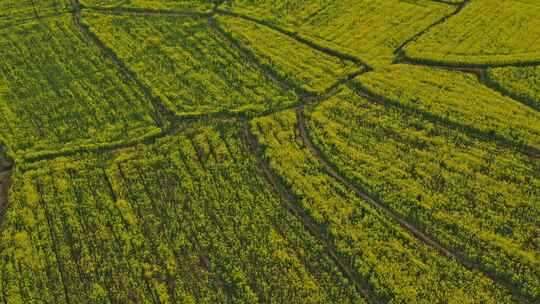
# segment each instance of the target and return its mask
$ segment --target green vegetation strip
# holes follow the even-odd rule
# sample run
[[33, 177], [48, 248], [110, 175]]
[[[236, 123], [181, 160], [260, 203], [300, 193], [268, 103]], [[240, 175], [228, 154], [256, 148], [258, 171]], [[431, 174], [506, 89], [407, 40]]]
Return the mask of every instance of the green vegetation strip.
[[213, 5], [212, 6], [213, 1], [209, 0], [182, 0], [178, 1], [162, 0], [134, 0], [130, 1], [118, 0], [80, 0], [81, 5], [85, 8], [101, 10], [136, 12], [159, 13], [163, 13], [165, 14], [177, 12], [192, 13], [207, 13], [212, 9]]

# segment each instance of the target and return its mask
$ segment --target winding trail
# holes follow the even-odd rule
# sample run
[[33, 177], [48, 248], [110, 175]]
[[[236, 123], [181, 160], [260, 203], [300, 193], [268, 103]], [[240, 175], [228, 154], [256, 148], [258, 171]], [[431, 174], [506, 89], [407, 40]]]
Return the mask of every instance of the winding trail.
[[321, 164], [327, 173], [335, 179], [351, 190], [358, 196], [379, 210], [384, 214], [396, 222], [418, 239], [436, 250], [445, 257], [455, 260], [471, 271], [482, 273], [493, 281], [508, 289], [517, 303], [533, 303], [524, 295], [508, 280], [501, 279], [495, 274], [487, 270], [481, 265], [472, 261], [467, 257], [456, 250], [452, 248], [447, 247], [409, 222], [379, 199], [371, 196], [360, 186], [340, 173], [334, 164], [332, 164], [320, 150], [313, 144], [306, 127], [304, 112], [304, 108], [301, 106], [296, 109], [298, 123], [297, 128], [301, 136], [306, 147]]
[[0, 223], [7, 208], [6, 208], [8, 204], [8, 193], [12, 171], [13, 170], [8, 170], [6, 171], [0, 172]]
[[[354, 191], [356, 195], [369, 203], [400, 224], [404, 228], [410, 232], [419, 239], [431, 246], [435, 248], [446, 257], [454, 257], [453, 253], [403, 219], [394, 211], [378, 200], [371, 197], [366, 192], [351, 181], [340, 174], [335, 166], [329, 162], [319, 149], [315, 147], [309, 135], [306, 127], [303, 107], [298, 107], [296, 110], [297, 121], [298, 123], [297, 128], [302, 138], [305, 145], [312, 154], [319, 160], [326, 172], [328, 174], [350, 189]], [[472, 268], [472, 263], [464, 259], [456, 258], [458, 260], [469, 268]]]
[[444, 0], [429, 0], [427, 1], [443, 4], [454, 6], [459, 6], [461, 5], [466, 1], [468, 0], [464, 0], [463, 2], [458, 2], [456, 3], [452, 2], [448, 2]]
[[248, 145], [252, 153], [256, 156], [260, 163], [260, 168], [262, 171], [265, 179], [272, 189], [284, 203], [284, 207], [301, 222], [304, 226], [325, 248], [327, 254], [339, 268], [340, 272], [352, 282], [359, 293], [371, 304], [381, 304], [382, 302], [376, 296], [370, 285], [362, 279], [354, 269], [351, 263], [347, 261], [338, 254], [335, 246], [318, 225], [298, 204], [299, 199], [290, 193], [284, 185], [280, 178], [274, 174], [267, 159], [263, 156], [263, 150], [255, 136], [249, 131], [249, 124], [246, 123], [243, 136]]

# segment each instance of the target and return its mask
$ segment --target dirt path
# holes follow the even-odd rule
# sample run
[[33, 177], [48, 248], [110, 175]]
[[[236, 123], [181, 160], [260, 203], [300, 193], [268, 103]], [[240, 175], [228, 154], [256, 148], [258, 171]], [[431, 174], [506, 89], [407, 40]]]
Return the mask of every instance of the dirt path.
[[12, 171], [8, 171], [0, 172], [0, 221], [6, 209], [8, 202], [7, 193], [8, 195], [8, 189], [10, 185], [10, 179]]
[[383, 303], [375, 296], [371, 287], [368, 283], [361, 279], [360, 275], [355, 270], [351, 263], [347, 261], [338, 254], [335, 246], [313, 219], [302, 209], [298, 203], [298, 199], [292, 195], [282, 183], [280, 179], [273, 173], [267, 160], [262, 155], [262, 148], [254, 135], [249, 130], [249, 125], [245, 125], [244, 134], [245, 140], [250, 148], [252, 153], [260, 160], [260, 167], [266, 180], [273, 190], [284, 203], [284, 207], [300, 221], [309, 232], [314, 237], [324, 246], [327, 254], [339, 268], [340, 272], [352, 282], [357, 290], [369, 303], [376, 304]]
[[[370, 196], [338, 172], [334, 165], [330, 163], [314, 145], [309, 136], [305, 124], [305, 120], [302, 106], [296, 109], [298, 123], [297, 127], [305, 145], [309, 150], [319, 161], [323, 166], [326, 172], [331, 176], [352, 190], [361, 198], [374, 206], [385, 214], [393, 219], [409, 231], [418, 238], [429, 245], [437, 249], [439, 252], [448, 257], [453, 257], [452, 253], [437, 242], [433, 240], [429, 237], [404, 220], [395, 212]], [[472, 264], [465, 260], [463, 261], [468, 268], [472, 267]]]
[[13, 169], [13, 163], [1, 157], [0, 158], [0, 225], [2, 224], [5, 213], [7, 209], [9, 203], [8, 198], [9, 187], [11, 186], [11, 177]]
[[372, 205], [412, 234], [415, 237], [429, 246], [435, 249], [442, 255], [457, 261], [466, 268], [474, 272], [480, 272], [495, 282], [507, 288], [512, 294], [515, 300], [519, 303], [529, 303], [519, 291], [513, 286], [512, 282], [498, 278], [497, 275], [486, 270], [481, 265], [470, 260], [465, 256], [453, 249], [445, 246], [410, 223], [399, 214], [381, 201], [371, 196], [361, 187], [352, 181], [340, 174], [337, 169], [323, 154], [313, 143], [306, 128], [303, 106], [296, 109], [298, 123], [297, 127], [303, 140], [305, 145], [323, 166], [326, 172], [355, 193], [356, 195]]

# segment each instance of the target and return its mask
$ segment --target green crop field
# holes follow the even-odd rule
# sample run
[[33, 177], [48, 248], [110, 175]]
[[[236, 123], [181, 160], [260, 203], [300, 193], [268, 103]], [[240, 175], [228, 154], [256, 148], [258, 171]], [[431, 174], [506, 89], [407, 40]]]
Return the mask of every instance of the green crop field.
[[405, 49], [405, 54], [415, 60], [436, 62], [453, 65], [486, 65], [515, 64], [533, 62], [540, 64], [540, 42], [538, 38], [540, 34], [540, 2], [533, 0], [509, 0], [505, 1], [491, 0], [473, 0], [457, 15], [434, 27]]
[[295, 0], [261, 1], [239, 0], [223, 7], [235, 13], [246, 15], [268, 23], [281, 25], [309, 39], [335, 47], [375, 65], [379, 65], [387, 63], [393, 59], [393, 52], [404, 43], [428, 26], [452, 12], [453, 6], [440, 2], [421, 0], [408, 1], [392, 0], [379, 1], [361, 0], [343, 0], [339, 1], [327, 0]]
[[0, 29], [12, 27], [26, 23], [35, 19], [43, 19], [48, 17], [52, 17], [60, 15], [70, 9], [69, 0], [2, 0], [0, 3]]
[[0, 0], [0, 304], [226, 303], [327, 304], [445, 303], [450, 304], [540, 304], [540, 2], [533, 0]]
[[[461, 253], [501, 277], [505, 276], [524, 286], [539, 286], [538, 275], [540, 264], [537, 258], [540, 243], [537, 237], [540, 232], [540, 163], [505, 146], [463, 132], [449, 129], [447, 123], [441, 119], [429, 120], [423, 115], [384, 103], [374, 104], [348, 90], [307, 114], [307, 127], [317, 148], [328, 157], [337, 169], [369, 193], [385, 202], [389, 207], [448, 246], [460, 249]], [[513, 265], [507, 269], [501, 265]]]
[[212, 7], [212, 0], [184, 0], [180, 1], [174, 0], [127, 0], [80, 0], [80, 4], [95, 9], [149, 9], [158, 11], [162, 10], [163, 12], [167, 11], [188, 12], [204, 12], [209, 11]]
[[257, 56], [257, 60], [278, 74], [282, 78], [305, 90], [306, 93], [316, 94], [322, 92], [339, 80], [362, 68], [356, 67], [352, 62], [334, 57], [305, 45], [284, 34], [264, 26], [241, 19], [227, 16], [223, 16], [218, 19], [224, 31], [239, 43], [247, 47]]
[[0, 80], [2, 87], [0, 98], [0, 139], [5, 140], [9, 147], [17, 153], [29, 153], [35, 151], [52, 151], [70, 146], [86, 144], [97, 145], [106, 142], [128, 140], [159, 129], [161, 119], [149, 99], [133, 80], [124, 75], [115, 62], [109, 58], [83, 34], [69, 16], [38, 22], [31, 22], [9, 30], [3, 30], [0, 40], [1, 45]]
[[419, 113], [433, 121], [444, 121], [456, 128], [462, 129], [464, 133], [470, 133], [474, 136], [493, 138], [514, 147], [521, 147], [528, 152], [540, 155], [540, 113], [515, 100], [501, 95], [500, 93], [483, 86], [475, 75], [432, 68], [408, 65], [395, 65], [361, 75], [355, 83], [361, 90], [365, 90], [366, 94], [375, 96], [377, 100], [384, 101], [411, 112]]
[[531, 66], [529, 67], [507, 67], [490, 69], [488, 73], [488, 78], [497, 86], [507, 94], [527, 104], [538, 111], [540, 108], [540, 66]]
[[127, 65], [146, 86], [151, 88], [154, 95], [159, 97], [168, 109], [179, 115], [200, 114], [212, 112], [223, 112], [262, 111], [272, 107], [283, 106], [296, 101], [292, 91], [281, 87], [277, 82], [242, 57], [242, 52], [230, 42], [218, 34], [207, 20], [156, 16], [135, 18], [126, 16], [118, 17], [89, 14], [83, 16], [83, 21], [98, 38]]

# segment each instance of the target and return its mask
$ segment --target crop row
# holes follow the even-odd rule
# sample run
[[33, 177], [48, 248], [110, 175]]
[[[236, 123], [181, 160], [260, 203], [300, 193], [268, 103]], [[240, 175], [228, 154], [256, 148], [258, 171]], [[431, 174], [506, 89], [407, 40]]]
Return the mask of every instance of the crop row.
[[117, 0], [80, 0], [81, 4], [88, 7], [117, 8], [133, 8], [138, 9], [161, 10], [186, 11], [199, 12], [204, 12], [208, 11], [212, 8], [212, 4], [218, 1], [206, 0], [182, 0], [178, 1], [162, 0], [133, 0], [129, 1]]
[[[451, 128], [443, 121], [427, 119], [425, 115], [383, 102], [375, 102], [358, 95], [348, 89], [308, 113], [307, 126], [315, 145], [339, 171], [372, 196], [383, 202], [402, 217], [436, 239], [446, 247], [463, 254], [471, 261], [478, 264], [483, 271], [515, 288], [531, 299], [538, 299], [540, 292], [540, 260], [538, 254], [540, 246], [538, 242], [540, 211], [540, 163], [537, 158], [517, 152], [512, 148]], [[454, 114], [449, 117], [462, 117], [465, 121], [467, 116]], [[486, 123], [496, 124], [494, 119], [486, 119]], [[489, 107], [484, 107], [484, 113], [489, 113]], [[417, 104], [426, 105], [421, 99]], [[472, 109], [468, 108], [470, 114], [475, 115]]]
[[418, 240], [400, 226], [335, 179], [327, 174], [321, 163], [308, 149], [297, 128], [298, 123], [294, 111], [285, 111], [266, 117], [254, 119], [250, 127], [264, 148], [264, 156], [269, 160], [270, 166], [298, 199], [298, 204], [324, 230], [336, 247], [339, 254], [351, 262], [352, 267], [371, 288], [375, 296], [380, 302], [421, 303], [444, 303], [459, 299], [466, 299], [472, 303], [503, 303], [512, 301], [507, 292], [503, 288], [479, 273], [472, 272], [463, 267], [455, 260], [442, 256], [437, 251]]
[[224, 125], [217, 127], [190, 125], [188, 130], [180, 134], [160, 139], [153, 145], [142, 145], [134, 148], [101, 155], [58, 159], [37, 163], [15, 174], [10, 199], [10, 208], [5, 218], [0, 243], [0, 302], [17, 303], [49, 302], [54, 303], [364, 303], [349, 280], [343, 276], [321, 242], [309, 233], [297, 218], [293, 216], [268, 186], [255, 159], [240, 138], [238, 128]]
[[0, 2], [0, 28], [15, 26], [35, 19], [47, 17], [60, 14], [67, 11], [71, 8], [69, 0], [23, 0], [4, 0]]
[[160, 132], [160, 116], [154, 109], [150, 100], [133, 81], [120, 72], [115, 63], [108, 58], [81, 33], [70, 17], [59, 18], [30, 23], [2, 32], [0, 54], [0, 139], [16, 153], [28, 153], [38, 151], [48, 151], [80, 145], [96, 145], [106, 142], [120, 141], [139, 137], [149, 133]]
[[513, 99], [506, 97], [482, 84], [476, 75], [440, 69], [409, 65], [394, 65], [364, 74], [357, 78], [356, 87], [379, 100], [413, 113], [417, 113], [432, 121], [440, 121], [471, 136], [488, 139], [516, 149], [520, 149], [532, 155], [540, 155], [540, 113]]

